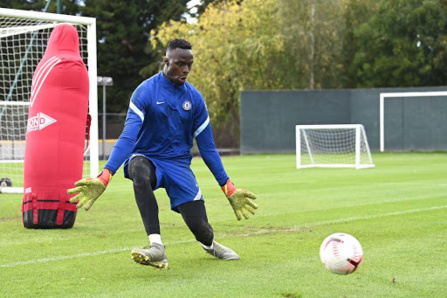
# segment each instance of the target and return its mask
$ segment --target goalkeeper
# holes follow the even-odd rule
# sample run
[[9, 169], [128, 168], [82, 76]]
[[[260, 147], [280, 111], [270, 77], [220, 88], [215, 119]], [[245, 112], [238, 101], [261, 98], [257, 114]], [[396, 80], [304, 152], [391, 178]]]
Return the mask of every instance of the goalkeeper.
[[124, 129], [116, 143], [110, 157], [103, 170], [97, 178], [83, 179], [75, 183], [76, 187], [68, 190], [68, 194], [78, 194], [69, 201], [88, 210], [99, 196], [103, 193], [115, 172], [124, 162], [124, 175], [133, 181], [134, 194], [149, 241], [149, 246], [132, 249], [131, 256], [134, 261], [143, 265], [148, 265], [158, 268], [168, 268], [168, 262], [160, 233], [159, 212], [158, 204], [153, 191], [164, 187], [169, 197], [172, 210], [181, 214], [184, 221], [204, 250], [215, 257], [224, 260], [238, 260], [239, 256], [233, 250], [214, 241], [214, 232], [208, 220], [203, 196], [193, 172], [190, 167], [192, 157], [191, 150], [195, 138], [202, 158], [223, 190], [238, 220], [249, 217], [248, 213], [254, 214], [258, 206], [251, 200], [257, 197], [249, 191], [235, 188], [225, 171], [220, 157], [215, 146], [206, 105], [202, 96], [193, 85], [186, 81], [193, 63], [192, 45], [184, 39], [174, 39], [169, 42], [162, 72], [142, 82], [136, 89], [131, 98]]

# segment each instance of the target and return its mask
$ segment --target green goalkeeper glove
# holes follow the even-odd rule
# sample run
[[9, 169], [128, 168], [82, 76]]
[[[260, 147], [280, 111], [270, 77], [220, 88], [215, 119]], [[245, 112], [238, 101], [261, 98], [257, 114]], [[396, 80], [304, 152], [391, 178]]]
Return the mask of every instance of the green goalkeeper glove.
[[84, 210], [88, 211], [96, 200], [105, 190], [112, 177], [111, 173], [108, 169], [104, 169], [96, 178], [90, 178], [78, 180], [75, 184], [76, 188], [68, 189], [66, 194], [78, 194], [70, 199], [70, 203], [77, 203], [77, 208], [80, 208], [85, 205]]
[[244, 189], [237, 189], [232, 182], [228, 179], [225, 185], [221, 186], [222, 190], [228, 199], [230, 204], [231, 205], [238, 220], [242, 220], [242, 214], [246, 220], [249, 218], [247, 211], [254, 215], [255, 211], [258, 207], [256, 204], [251, 201], [251, 199], [256, 199], [256, 196], [252, 193]]

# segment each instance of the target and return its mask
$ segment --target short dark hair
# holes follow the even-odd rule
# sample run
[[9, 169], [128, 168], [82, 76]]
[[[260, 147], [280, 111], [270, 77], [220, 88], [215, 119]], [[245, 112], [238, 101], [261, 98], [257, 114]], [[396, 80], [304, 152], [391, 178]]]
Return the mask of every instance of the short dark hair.
[[192, 49], [192, 47], [191, 45], [187, 40], [183, 39], [176, 38], [169, 41], [167, 49], [167, 51], [172, 50], [174, 50], [178, 48], [190, 50]]

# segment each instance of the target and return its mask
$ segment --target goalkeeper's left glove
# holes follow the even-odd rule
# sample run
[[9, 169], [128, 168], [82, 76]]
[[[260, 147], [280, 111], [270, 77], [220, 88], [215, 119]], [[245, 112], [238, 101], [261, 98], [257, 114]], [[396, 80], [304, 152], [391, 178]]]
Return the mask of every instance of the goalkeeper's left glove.
[[105, 190], [112, 177], [112, 173], [108, 169], [104, 169], [96, 178], [90, 178], [78, 180], [75, 184], [76, 188], [68, 189], [67, 192], [69, 194], [78, 194], [70, 199], [70, 203], [76, 203], [78, 200], [77, 207], [78, 209], [85, 205], [85, 210], [88, 211], [96, 200]]
[[238, 220], [242, 220], [242, 214], [246, 220], [249, 218], [247, 211], [254, 215], [255, 211], [258, 207], [255, 203], [250, 200], [252, 199], [256, 199], [256, 196], [252, 193], [244, 189], [237, 189], [232, 182], [228, 179], [225, 185], [221, 186], [222, 190], [228, 199], [231, 205]]

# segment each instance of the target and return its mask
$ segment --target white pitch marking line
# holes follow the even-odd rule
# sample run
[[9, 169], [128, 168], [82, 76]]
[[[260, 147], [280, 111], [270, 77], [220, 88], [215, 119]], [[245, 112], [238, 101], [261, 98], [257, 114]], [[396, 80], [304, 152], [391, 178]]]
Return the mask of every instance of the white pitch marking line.
[[72, 259], [85, 257], [101, 255], [120, 252], [130, 249], [128, 248], [122, 248], [120, 249], [113, 249], [96, 252], [87, 253], [83, 253], [74, 255], [66, 256], [51, 257], [31, 260], [18, 262], [8, 263], [0, 265], [0, 268], [13, 267], [24, 265], [28, 265], [33, 264], [57, 261]]
[[[293, 227], [288, 230], [298, 230], [305, 227], [314, 226], [320, 226], [341, 223], [379, 218], [392, 216], [409, 214], [430, 211], [443, 209], [447, 208], [447, 205], [442, 205], [428, 208], [416, 209], [404, 211], [400, 211], [387, 213], [383, 214], [359, 217], [354, 217], [343, 219], [316, 222]], [[8, 263], [0, 265], [0, 268], [16, 267], [18, 266], [49, 262], [88, 257], [122, 252], [123, 251], [131, 250], [133, 248], [125, 247], [124, 248], [114, 249], [105, 250], [96, 252], [84, 253], [74, 255], [44, 258], [25, 261]], [[166, 243], [171, 245], [176, 244], [191, 243], [196, 242], [192, 240], [190, 241], [181, 241]], [[266, 230], [247, 234], [253, 235], [257, 235], [269, 233], [272, 231]], [[218, 238], [227, 238], [235, 235], [225, 235]]]
[[373, 215], [360, 217], [354, 217], [343, 219], [324, 221], [298, 226], [295, 228], [310, 226], [319, 226], [331, 224], [341, 223], [354, 221], [372, 219], [392, 216], [409, 214], [423, 212], [443, 209], [447, 208], [447, 205], [441, 205], [443, 206], [438, 206], [427, 208], [409, 210], [403, 211], [399, 211], [381, 214], [377, 215]]

